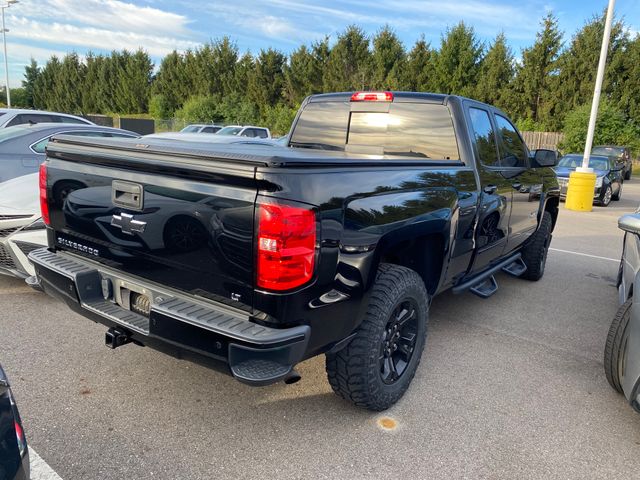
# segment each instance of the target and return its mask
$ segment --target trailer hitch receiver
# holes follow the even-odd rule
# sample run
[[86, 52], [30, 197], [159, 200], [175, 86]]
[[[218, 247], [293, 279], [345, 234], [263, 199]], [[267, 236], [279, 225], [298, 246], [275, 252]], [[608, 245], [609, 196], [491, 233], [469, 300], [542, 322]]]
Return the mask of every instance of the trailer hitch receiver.
[[121, 346], [132, 342], [130, 335], [125, 331], [119, 328], [115, 327], [111, 327], [106, 333], [105, 338], [105, 343], [108, 348], [114, 349]]

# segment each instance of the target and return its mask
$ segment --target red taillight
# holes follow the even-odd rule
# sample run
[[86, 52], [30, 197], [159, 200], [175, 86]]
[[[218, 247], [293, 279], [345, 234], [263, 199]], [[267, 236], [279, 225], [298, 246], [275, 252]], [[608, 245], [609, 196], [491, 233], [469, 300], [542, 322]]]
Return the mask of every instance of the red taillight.
[[14, 427], [16, 435], [16, 438], [19, 450], [20, 456], [23, 456], [26, 449], [26, 441], [25, 437], [24, 432], [21, 425], [16, 421], [14, 421]]
[[389, 102], [394, 100], [394, 96], [392, 92], [357, 92], [351, 95], [351, 102], [364, 101], [385, 101]]
[[50, 225], [49, 208], [47, 200], [47, 168], [45, 163], [41, 163], [39, 171], [39, 194], [40, 200], [41, 214], [43, 221], [46, 225]]
[[280, 291], [295, 288], [309, 281], [313, 275], [315, 260], [316, 228], [315, 212], [310, 209], [288, 205], [267, 203], [259, 205], [258, 246], [257, 269], [257, 287]]

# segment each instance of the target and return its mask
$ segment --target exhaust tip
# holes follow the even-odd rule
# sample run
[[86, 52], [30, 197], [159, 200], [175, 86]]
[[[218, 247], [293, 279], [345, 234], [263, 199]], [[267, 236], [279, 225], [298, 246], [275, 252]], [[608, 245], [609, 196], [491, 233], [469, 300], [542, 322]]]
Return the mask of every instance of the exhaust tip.
[[291, 385], [296, 383], [301, 380], [301, 376], [297, 371], [293, 370], [284, 378], [284, 383], [288, 385]]

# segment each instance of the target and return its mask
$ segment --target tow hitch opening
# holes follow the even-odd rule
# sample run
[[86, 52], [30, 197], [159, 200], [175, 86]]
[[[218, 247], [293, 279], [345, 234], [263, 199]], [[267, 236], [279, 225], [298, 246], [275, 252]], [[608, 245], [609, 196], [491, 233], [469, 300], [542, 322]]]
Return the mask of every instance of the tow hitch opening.
[[105, 343], [108, 348], [114, 349], [121, 346], [132, 342], [130, 334], [123, 330], [115, 327], [111, 327], [105, 334]]

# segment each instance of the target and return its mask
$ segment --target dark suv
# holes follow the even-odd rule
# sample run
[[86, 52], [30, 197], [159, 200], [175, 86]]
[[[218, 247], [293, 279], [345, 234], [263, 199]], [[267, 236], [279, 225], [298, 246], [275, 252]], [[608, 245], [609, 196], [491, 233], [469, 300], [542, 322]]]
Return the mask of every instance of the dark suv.
[[617, 159], [618, 166], [622, 166], [622, 175], [625, 180], [630, 180], [632, 175], [632, 161], [629, 147], [619, 146], [606, 145], [602, 146], [597, 146], [592, 148], [592, 155], [600, 155], [609, 156]]

